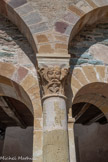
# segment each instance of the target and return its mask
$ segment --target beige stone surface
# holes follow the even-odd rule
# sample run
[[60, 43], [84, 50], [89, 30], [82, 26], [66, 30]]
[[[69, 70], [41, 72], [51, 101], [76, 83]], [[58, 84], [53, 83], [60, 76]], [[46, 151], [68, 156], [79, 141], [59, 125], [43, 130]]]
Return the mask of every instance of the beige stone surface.
[[39, 53], [53, 53], [54, 51], [54, 49], [52, 48], [50, 44], [45, 44], [47, 45], [43, 45], [39, 47]]
[[37, 81], [35, 77], [32, 76], [34, 75], [29, 74], [29, 76], [28, 74], [26, 78], [23, 78], [25, 79], [21, 82], [21, 86], [26, 90], [30, 89], [32, 86], [36, 85]]
[[82, 68], [86, 76], [90, 82], [97, 82], [98, 80], [97, 75], [96, 77], [96, 73], [94, 67], [95, 66], [83, 66]]
[[71, 85], [78, 89], [82, 88], [80, 87], [82, 86], [74, 76], [72, 76], [71, 83]]
[[44, 153], [44, 162], [69, 162], [68, 148], [67, 143], [68, 143], [67, 138], [67, 132], [62, 130], [55, 130], [48, 132], [44, 132], [44, 145], [43, 149]]
[[106, 70], [105, 66], [96, 66], [96, 70], [99, 76], [100, 81], [102, 82], [103, 81], [104, 83], [105, 79], [105, 76]]
[[102, 44], [98, 44], [98, 43], [90, 47], [89, 51], [96, 60], [100, 60], [104, 62], [103, 63], [107, 64], [108, 62], [108, 46]]
[[1, 61], [0, 66], [0, 75], [2, 75], [8, 77], [12, 77], [13, 74], [16, 69], [15, 68], [12, 64], [6, 63], [2, 63]]
[[78, 80], [81, 84], [86, 85], [88, 82], [83, 73], [81, 69], [82, 68], [75, 68], [72, 73], [72, 75], [74, 75]]

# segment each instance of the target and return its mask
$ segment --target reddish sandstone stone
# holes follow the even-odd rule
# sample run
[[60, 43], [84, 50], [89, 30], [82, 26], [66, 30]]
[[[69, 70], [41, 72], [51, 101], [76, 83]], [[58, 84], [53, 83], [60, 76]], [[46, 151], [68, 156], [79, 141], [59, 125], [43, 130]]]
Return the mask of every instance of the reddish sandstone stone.
[[28, 71], [28, 70], [22, 67], [19, 67], [18, 72], [18, 81], [20, 81], [27, 75]]
[[58, 32], [62, 33], [66, 33], [65, 32], [68, 26], [68, 24], [64, 22], [56, 22], [55, 26], [55, 30]]

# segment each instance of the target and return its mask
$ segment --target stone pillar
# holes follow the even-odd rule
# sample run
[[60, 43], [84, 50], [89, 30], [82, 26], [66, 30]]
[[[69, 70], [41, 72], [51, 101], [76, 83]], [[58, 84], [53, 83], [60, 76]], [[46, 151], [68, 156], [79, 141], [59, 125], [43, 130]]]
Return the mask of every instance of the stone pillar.
[[73, 118], [69, 118], [68, 121], [68, 129], [69, 139], [69, 143], [70, 157], [70, 162], [76, 162], [76, 154], [75, 141], [74, 129], [75, 119]]
[[64, 68], [61, 68], [57, 66], [49, 66], [51, 67], [46, 67], [39, 69], [40, 81], [41, 81], [42, 89], [42, 93], [43, 99], [42, 97], [43, 105], [43, 162], [69, 162], [69, 151], [68, 134], [67, 117], [66, 102], [66, 98], [64, 94], [64, 86], [68, 73], [68, 69]]

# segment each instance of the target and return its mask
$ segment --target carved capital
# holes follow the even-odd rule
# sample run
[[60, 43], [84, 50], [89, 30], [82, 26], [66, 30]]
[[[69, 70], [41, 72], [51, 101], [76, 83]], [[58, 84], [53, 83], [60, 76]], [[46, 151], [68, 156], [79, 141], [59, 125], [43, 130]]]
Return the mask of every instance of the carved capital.
[[66, 79], [68, 74], [69, 74], [69, 70], [68, 68], [64, 68], [57, 66], [51, 66], [47, 67], [43, 67], [38, 70], [38, 73], [40, 78], [40, 82], [42, 89], [42, 96], [45, 97], [51, 95], [49, 96], [54, 95], [60, 95], [65, 96], [64, 88]]

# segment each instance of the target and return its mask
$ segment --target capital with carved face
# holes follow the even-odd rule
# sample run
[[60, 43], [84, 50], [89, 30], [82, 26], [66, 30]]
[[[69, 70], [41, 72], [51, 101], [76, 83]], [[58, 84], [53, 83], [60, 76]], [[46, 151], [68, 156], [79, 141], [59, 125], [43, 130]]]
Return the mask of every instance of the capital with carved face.
[[42, 93], [43, 97], [50, 95], [50, 96], [53, 95], [65, 95], [64, 91], [64, 87], [67, 76], [69, 72], [69, 69], [68, 68], [64, 68], [57, 66], [48, 66], [50, 67], [45, 67], [39, 68], [38, 73], [39, 75], [42, 88]]

